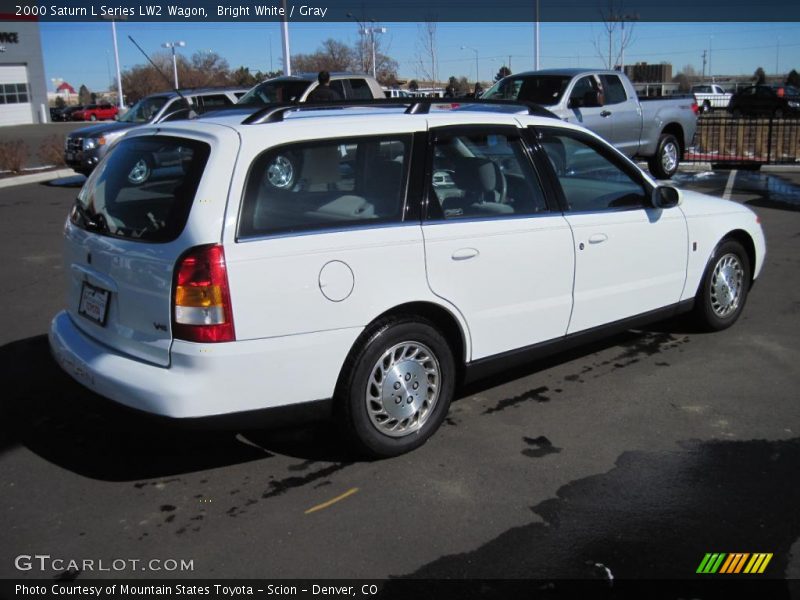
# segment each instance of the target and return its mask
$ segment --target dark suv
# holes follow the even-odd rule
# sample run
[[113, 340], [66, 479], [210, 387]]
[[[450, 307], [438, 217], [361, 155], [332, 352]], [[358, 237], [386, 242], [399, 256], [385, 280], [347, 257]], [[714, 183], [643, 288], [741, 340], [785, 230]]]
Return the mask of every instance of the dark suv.
[[99, 124], [75, 130], [68, 135], [65, 141], [65, 163], [79, 173], [87, 175], [93, 170], [114, 142], [132, 128], [149, 123], [157, 122], [170, 114], [187, 107], [187, 102], [198, 112], [213, 110], [220, 107], [233, 106], [248, 89], [236, 88], [205, 88], [181, 90], [180, 95], [174, 91], [153, 94], [142, 99], [115, 122]]
[[800, 90], [791, 86], [779, 86], [757, 85], [742, 89], [732, 97], [727, 110], [732, 113], [734, 117], [745, 115], [761, 115], [772, 116], [780, 118], [787, 115], [800, 113]]

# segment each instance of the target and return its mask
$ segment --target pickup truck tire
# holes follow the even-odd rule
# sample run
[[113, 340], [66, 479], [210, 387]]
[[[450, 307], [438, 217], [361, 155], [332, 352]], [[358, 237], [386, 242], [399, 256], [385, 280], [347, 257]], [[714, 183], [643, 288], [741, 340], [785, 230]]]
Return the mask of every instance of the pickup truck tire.
[[453, 353], [445, 337], [427, 320], [409, 315], [398, 315], [379, 320], [365, 331], [356, 342], [343, 368], [336, 395], [337, 409], [352, 442], [360, 454], [376, 458], [383, 458], [402, 454], [420, 446], [435, 433], [445, 418], [454, 392], [456, 371]]
[[709, 100], [705, 100], [702, 105], [702, 111], [703, 113], [707, 113], [711, 111], [711, 105]]
[[735, 323], [742, 311], [749, 291], [750, 281], [750, 265], [748, 256], [741, 244], [734, 240], [723, 240], [712, 253], [695, 299], [694, 313], [698, 326], [707, 331], [718, 331], [729, 327]]
[[662, 134], [659, 139], [655, 154], [648, 161], [648, 166], [651, 173], [658, 179], [670, 179], [678, 169], [681, 151], [678, 141], [672, 134]]

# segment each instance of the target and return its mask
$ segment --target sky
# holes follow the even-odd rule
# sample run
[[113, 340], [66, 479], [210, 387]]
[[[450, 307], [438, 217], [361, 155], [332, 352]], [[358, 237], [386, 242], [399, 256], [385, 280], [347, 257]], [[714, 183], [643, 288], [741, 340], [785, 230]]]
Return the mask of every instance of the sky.
[[[710, 71], [716, 75], [751, 74], [760, 66], [768, 73], [786, 73], [793, 68], [800, 71], [800, 23], [662, 23], [634, 22], [631, 41], [625, 51], [625, 62], [672, 63], [674, 74], [690, 64], [699, 74], [702, 70], [704, 50], [710, 58]], [[182, 23], [120, 22], [117, 26], [121, 69], [144, 63], [145, 59], [127, 37], [131, 35], [149, 54], [166, 51], [160, 45], [165, 42], [186, 41], [186, 47], [178, 50], [188, 56], [198, 51], [213, 51], [226, 59], [233, 68], [244, 66], [253, 71], [279, 70], [282, 66], [280, 25], [276, 23], [240, 22], [204, 22]], [[438, 23], [439, 79], [464, 76], [474, 82], [477, 66], [481, 81], [489, 81], [505, 63], [515, 72], [533, 69], [533, 23]], [[54, 90], [53, 80], [69, 82], [76, 90], [83, 83], [92, 91], [106, 90], [114, 75], [114, 56], [110, 23], [44, 23], [40, 24], [48, 90]], [[540, 68], [577, 67], [598, 68], [603, 66], [597, 47], [607, 50], [608, 38], [602, 23], [546, 23], [540, 25]], [[385, 53], [398, 61], [400, 78], [420, 78], [421, 26], [416, 23], [379, 23], [388, 30], [381, 36]], [[289, 23], [291, 54], [315, 52], [324, 39], [331, 38], [353, 45], [360, 38], [356, 23]]]

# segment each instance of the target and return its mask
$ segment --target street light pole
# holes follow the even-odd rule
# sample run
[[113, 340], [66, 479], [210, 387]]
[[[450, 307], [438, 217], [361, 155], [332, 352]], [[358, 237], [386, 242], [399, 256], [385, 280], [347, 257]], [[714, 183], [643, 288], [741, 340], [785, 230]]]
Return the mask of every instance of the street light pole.
[[359, 33], [361, 37], [361, 49], [360, 53], [362, 58], [362, 65], [363, 67], [364, 42], [365, 36], [369, 35], [371, 47], [372, 61], [372, 72], [373, 78], [377, 78], [376, 69], [377, 60], [376, 53], [375, 33], [384, 34], [388, 31], [386, 27], [375, 27], [375, 22], [371, 20], [372, 26], [367, 28], [366, 21], [362, 21], [352, 14], [348, 12], [346, 16], [354, 20], [359, 27]]
[[166, 48], [171, 49], [172, 53], [173, 70], [174, 78], [174, 83], [175, 89], [179, 89], [179, 85], [177, 68], [176, 53], [176, 47], [185, 47], [186, 43], [183, 41], [178, 41], [176, 42], [167, 42], [162, 44], [162, 47]]
[[462, 50], [466, 50], [467, 49], [472, 51], [475, 53], [476, 67], [476, 83], [478, 83], [479, 79], [479, 51], [476, 49], [472, 47], [464, 46], [462, 44], [461, 48]]

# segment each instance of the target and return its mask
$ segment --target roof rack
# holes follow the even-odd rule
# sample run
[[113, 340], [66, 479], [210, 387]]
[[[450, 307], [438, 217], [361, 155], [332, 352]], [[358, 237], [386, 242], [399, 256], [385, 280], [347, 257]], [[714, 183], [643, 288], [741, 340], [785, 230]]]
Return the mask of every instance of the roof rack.
[[405, 114], [428, 114], [432, 105], [450, 104], [460, 106], [517, 106], [527, 110], [529, 115], [557, 118], [553, 113], [539, 105], [523, 101], [486, 99], [458, 98], [387, 98], [381, 99], [347, 100], [323, 102], [283, 103], [271, 104], [259, 109], [247, 117], [242, 123], [247, 125], [279, 122], [284, 120], [285, 113], [294, 111], [336, 109], [356, 107], [406, 107]]

